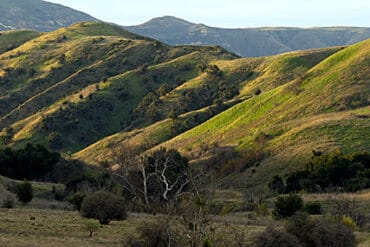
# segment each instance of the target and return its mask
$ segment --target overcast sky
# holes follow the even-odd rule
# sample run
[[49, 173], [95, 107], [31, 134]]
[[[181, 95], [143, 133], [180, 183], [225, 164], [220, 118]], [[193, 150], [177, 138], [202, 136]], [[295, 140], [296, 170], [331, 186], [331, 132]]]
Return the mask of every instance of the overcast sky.
[[59, 3], [82, 11], [102, 20], [123, 25], [130, 25], [142, 23], [154, 17], [169, 15], [179, 17], [197, 23], [203, 23], [211, 26], [228, 27], [246, 27], [269, 26], [297, 26], [301, 27], [324, 26], [370, 26], [370, 0], [179, 0], [92, 0], [48, 0], [51, 2]]

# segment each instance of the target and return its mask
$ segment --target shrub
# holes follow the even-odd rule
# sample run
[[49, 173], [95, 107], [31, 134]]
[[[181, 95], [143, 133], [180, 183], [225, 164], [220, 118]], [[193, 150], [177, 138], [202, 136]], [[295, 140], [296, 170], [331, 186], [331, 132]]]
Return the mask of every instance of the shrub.
[[75, 207], [79, 212], [81, 208], [81, 206], [83, 201], [86, 196], [84, 193], [78, 192], [69, 197], [68, 201], [75, 206]]
[[304, 211], [308, 213], [308, 214], [315, 215], [320, 215], [322, 212], [322, 208], [320, 203], [318, 202], [309, 202], [304, 205]]
[[271, 228], [272, 227], [268, 227], [266, 230], [257, 236], [254, 242], [254, 247], [275, 247], [279, 246], [290, 247], [298, 247], [302, 246], [299, 242], [297, 238], [293, 235], [283, 230]]
[[270, 214], [270, 212], [266, 204], [262, 203], [264, 204], [259, 204], [256, 210], [256, 213], [260, 216], [266, 216]]
[[297, 194], [291, 194], [288, 196], [279, 196], [275, 202], [274, 207], [274, 211], [273, 213], [275, 216], [284, 218], [285, 217], [290, 217], [295, 213], [303, 208], [303, 200], [301, 196]]
[[65, 196], [65, 192], [64, 188], [53, 186], [53, 188], [52, 192], [54, 195], [54, 199], [58, 201], [62, 201], [64, 200], [66, 195]]
[[3, 201], [3, 208], [9, 208], [7, 209], [14, 208], [14, 205], [15, 203], [13, 198], [9, 196], [7, 196]]
[[352, 229], [352, 230], [356, 230], [357, 228], [357, 226], [354, 220], [349, 216], [343, 216], [342, 219], [342, 224]]
[[253, 95], [257, 95], [256, 96], [261, 94], [262, 92], [260, 88], [256, 88], [258, 89], [255, 89], [253, 93], [255, 94]]
[[132, 236], [125, 241], [124, 246], [147, 247], [165, 247], [170, 246], [169, 240], [172, 239], [170, 235], [172, 231], [169, 222], [164, 219], [157, 219], [156, 221], [146, 222], [142, 224], [137, 228], [138, 236]]
[[17, 184], [16, 192], [18, 200], [24, 204], [28, 203], [29, 202], [33, 199], [33, 190], [32, 186], [30, 182], [24, 181], [26, 182], [24, 182]]
[[352, 230], [341, 223], [333, 223], [323, 219], [310, 219], [307, 215], [299, 214], [291, 218], [286, 228], [287, 232], [295, 235], [304, 246], [325, 247], [329, 246], [334, 247], [350, 247], [355, 246], [355, 238]]
[[273, 179], [268, 185], [271, 190], [274, 194], [280, 194], [284, 193], [285, 187], [283, 180], [280, 176], [276, 175]]
[[98, 191], [91, 195], [86, 197], [83, 201], [81, 207], [80, 213], [82, 217], [89, 218], [93, 218], [98, 219], [100, 223], [105, 225], [109, 224], [111, 220], [122, 220], [127, 218], [127, 215], [123, 198], [117, 196], [109, 192], [103, 191]]
[[57, 132], [51, 132], [50, 134], [49, 132], [48, 138], [49, 146], [54, 149], [57, 149], [61, 147], [62, 145], [62, 138], [61, 134], [60, 134]]

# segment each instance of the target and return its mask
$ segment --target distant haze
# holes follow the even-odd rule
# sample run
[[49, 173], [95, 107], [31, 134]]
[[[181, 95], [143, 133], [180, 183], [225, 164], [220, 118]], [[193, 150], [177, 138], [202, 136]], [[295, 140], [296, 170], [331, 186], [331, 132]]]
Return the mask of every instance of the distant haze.
[[50, 0], [50, 2], [59, 3], [85, 12], [95, 17], [105, 21], [112, 22], [123, 25], [132, 25], [142, 23], [154, 17], [169, 15], [176, 16], [197, 23], [204, 23], [211, 26], [226, 27], [245, 27], [278, 26], [311, 27], [318, 26], [370, 26], [370, 4], [369, 0], [314, 0], [309, 1], [297, 0], [230, 0], [226, 1], [222, 0], [189, 0], [185, 1], [163, 0], [152, 1], [146, 0], [125, 1], [119, 0]]

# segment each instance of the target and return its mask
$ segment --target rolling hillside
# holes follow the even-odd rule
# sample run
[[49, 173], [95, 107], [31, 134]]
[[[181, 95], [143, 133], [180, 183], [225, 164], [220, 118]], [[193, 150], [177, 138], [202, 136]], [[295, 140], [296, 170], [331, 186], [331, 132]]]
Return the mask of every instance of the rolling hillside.
[[[54, 136], [57, 140], [52, 146], [63, 151], [75, 151], [106, 136], [127, 128], [131, 129], [135, 126], [143, 126], [147, 123], [151, 123], [162, 118], [170, 109], [157, 112], [153, 107], [153, 116], [145, 115], [140, 110], [140, 102], [143, 109], [152, 103], [148, 93], [163, 88], [174, 88], [199, 74], [202, 66], [207, 66], [209, 61], [216, 59], [232, 59], [237, 57], [217, 47], [192, 47], [188, 46], [172, 48], [159, 42], [135, 35], [117, 27], [100, 23], [79, 23], [66, 28], [42, 35], [25, 43], [19, 47], [2, 54], [0, 58], [2, 65], [1, 73], [0, 116], [0, 128], [12, 127], [14, 143], [22, 143], [30, 141], [38, 141], [46, 143]], [[211, 95], [209, 101], [213, 101]]]
[[0, 31], [9, 30], [16, 30], [23, 29], [41, 31], [51, 31], [63, 27], [68, 26], [76, 22], [87, 21], [96, 21], [98, 20], [86, 14], [64, 6], [40, 0], [0, 0]]
[[181, 45], [185, 44], [200, 45], [219, 45], [235, 53], [245, 57], [266, 56], [296, 50], [348, 45], [370, 38], [370, 29], [358, 27], [330, 27], [310, 28], [304, 29], [300, 28], [280, 27], [247, 28], [231, 29], [212, 27], [202, 24], [196, 24], [175, 17], [167, 16], [156, 18], [140, 25], [124, 27], [129, 31], [157, 39], [171, 45]]
[[163, 146], [178, 149], [195, 164], [212, 164], [214, 158], [225, 160], [225, 166], [237, 159], [258, 154], [258, 159], [238, 172], [229, 174], [224, 181], [228, 186], [243, 187], [269, 181], [274, 174], [281, 174], [301, 167], [314, 150], [325, 151], [341, 150], [346, 153], [369, 150], [370, 112], [370, 40], [346, 47], [337, 47], [291, 52], [268, 57], [242, 58], [217, 46], [170, 46], [154, 40], [133, 34], [118, 27], [103, 23], [83, 22], [48, 33], [18, 32], [3, 33], [0, 37], [0, 49], [5, 50], [0, 55], [0, 111], [1, 145], [20, 147], [28, 142], [41, 143], [66, 155], [95, 165], [110, 160], [110, 154], [116, 146], [129, 146], [144, 152]]
[[[299, 168], [311, 157], [313, 150], [320, 151], [341, 151], [345, 153], [350, 153], [356, 151], [369, 151], [370, 144], [367, 134], [370, 130], [370, 110], [369, 106], [370, 82], [369, 74], [370, 70], [370, 42], [366, 41], [347, 48], [332, 50], [333, 56], [326, 53], [327, 57], [296, 77], [286, 78], [284, 83], [275, 85], [270, 83], [278, 76], [271, 73], [271, 66], [276, 68], [273, 64], [279, 64], [280, 72], [284, 71], [282, 64], [289, 56], [295, 62], [300, 53], [293, 53], [265, 59], [269, 61], [270, 66], [265, 67], [265, 74], [242, 83], [241, 92], [250, 95], [257, 85], [264, 89], [262, 94], [244, 99], [239, 103], [196, 127], [167, 141], [156, 141], [162, 146], [178, 149], [195, 163], [201, 164], [221, 155], [226, 155], [231, 150], [235, 150], [239, 153], [247, 156], [256, 152], [263, 153], [264, 157], [259, 163], [242, 172], [233, 173], [223, 180], [225, 184], [240, 189], [270, 181], [274, 174], [283, 174]], [[74, 157], [86, 160], [91, 163], [97, 163], [107, 158], [100, 155], [109, 153], [110, 149], [116, 145], [132, 145], [131, 140], [137, 143], [164, 132], [156, 124], [140, 131], [133, 137], [125, 139], [129, 133], [122, 133], [105, 139], [78, 153]], [[251, 59], [238, 59], [233, 61], [219, 62], [221, 70], [238, 65], [251, 63]], [[148, 129], [154, 132], [142, 137], [142, 133], [148, 133]], [[99, 149], [104, 151], [99, 155]], [[227, 163], [231, 161], [229, 156]]]

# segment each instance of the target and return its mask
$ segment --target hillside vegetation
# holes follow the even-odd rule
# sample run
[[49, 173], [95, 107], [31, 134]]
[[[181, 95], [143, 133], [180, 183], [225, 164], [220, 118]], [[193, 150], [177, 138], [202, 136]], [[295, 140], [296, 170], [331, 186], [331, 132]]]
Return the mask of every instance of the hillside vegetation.
[[[366, 135], [370, 127], [369, 118], [370, 44], [369, 40], [347, 47], [336, 47], [286, 53], [270, 57], [242, 58], [219, 47], [171, 46], [133, 34], [118, 27], [103, 23], [83, 22], [45, 34], [29, 32], [5, 33], [0, 36], [0, 48], [5, 50], [0, 55], [0, 124], [2, 145], [20, 147], [29, 142], [38, 143], [91, 164], [98, 164], [110, 160], [110, 151], [118, 146], [126, 145], [143, 152], [163, 146], [177, 148], [195, 164], [212, 164], [214, 158], [230, 162], [241, 157], [252, 157], [253, 162], [244, 162], [242, 171], [229, 174], [225, 183], [235, 186], [257, 185], [262, 181], [269, 181], [274, 174], [299, 169], [311, 155], [313, 150], [351, 152], [369, 150], [370, 144]], [[9, 48], [9, 43], [18, 44]]]

